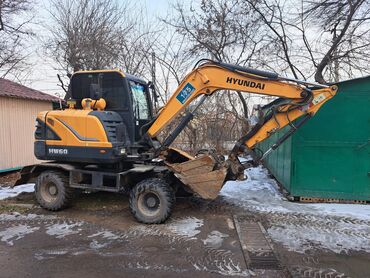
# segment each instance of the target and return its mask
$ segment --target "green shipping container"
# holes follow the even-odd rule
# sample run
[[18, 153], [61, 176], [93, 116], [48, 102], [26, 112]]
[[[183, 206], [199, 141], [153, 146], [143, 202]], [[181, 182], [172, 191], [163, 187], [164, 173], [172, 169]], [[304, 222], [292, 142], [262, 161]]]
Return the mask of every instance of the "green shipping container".
[[[323, 106], [314, 117], [306, 123], [289, 139], [267, 157], [264, 162], [266, 166], [282, 186], [288, 191], [290, 196], [299, 197], [370, 201], [370, 77], [361, 78], [345, 81], [337, 84], [339, 88], [337, 95]], [[265, 151], [280, 137], [289, 129], [285, 129], [273, 135], [267, 140], [259, 144], [258, 148]]]

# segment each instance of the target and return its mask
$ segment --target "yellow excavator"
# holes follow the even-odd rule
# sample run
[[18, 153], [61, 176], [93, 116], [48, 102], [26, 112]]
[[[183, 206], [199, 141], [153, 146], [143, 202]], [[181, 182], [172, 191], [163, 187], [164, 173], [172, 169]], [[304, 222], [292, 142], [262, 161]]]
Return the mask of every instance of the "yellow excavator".
[[[39, 159], [47, 162], [24, 167], [21, 171], [21, 177], [15, 185], [35, 180], [35, 193], [37, 201], [43, 208], [54, 211], [65, 208], [70, 202], [74, 190], [124, 192], [129, 194], [130, 210], [138, 221], [145, 223], [162, 223], [169, 217], [174, 206], [176, 193], [180, 189], [205, 199], [215, 199], [224, 184], [229, 180], [243, 179], [246, 166], [240, 162], [239, 155], [248, 154], [257, 162], [262, 160], [282, 143], [319, 110], [322, 105], [336, 94], [337, 87], [306, 82], [279, 76], [275, 73], [252, 69], [235, 65], [204, 59], [199, 61], [191, 72], [185, 77], [172, 96], [156, 116], [153, 107], [157, 100], [157, 96], [152, 84], [134, 76], [115, 70], [97, 70], [76, 72], [71, 77], [65, 106], [57, 110], [40, 112], [37, 117], [34, 148], [35, 156]], [[192, 118], [198, 109], [212, 94], [227, 90], [277, 97], [272, 102], [258, 109], [258, 121], [247, 134], [237, 140], [226, 160], [223, 156], [210, 152], [201, 154], [194, 157], [180, 150], [169, 147]], [[256, 145], [287, 125], [291, 128], [265, 153], [259, 156], [255, 149]], [[165, 139], [160, 141], [157, 136], [170, 123], [179, 115], [181, 120]]]

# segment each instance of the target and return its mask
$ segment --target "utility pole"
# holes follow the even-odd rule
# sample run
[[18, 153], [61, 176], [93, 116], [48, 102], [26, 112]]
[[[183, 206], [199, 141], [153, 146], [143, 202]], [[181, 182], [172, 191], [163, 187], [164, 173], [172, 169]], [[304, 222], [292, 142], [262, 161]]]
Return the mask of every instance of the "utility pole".
[[[157, 92], [156, 87], [157, 89], [156, 82], [156, 58], [154, 50], [151, 54], [152, 61], [151, 66], [151, 75], [152, 83], [154, 87], [154, 93], [156, 94]], [[157, 113], [157, 103], [154, 99], [153, 101], [154, 105], [154, 109]], [[154, 98], [156, 98], [155, 96]]]

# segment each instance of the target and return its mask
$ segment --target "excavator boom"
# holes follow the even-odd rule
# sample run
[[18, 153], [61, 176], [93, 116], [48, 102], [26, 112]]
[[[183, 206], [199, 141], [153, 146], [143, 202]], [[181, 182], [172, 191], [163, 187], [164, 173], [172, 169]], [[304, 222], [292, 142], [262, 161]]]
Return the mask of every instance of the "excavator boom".
[[[161, 111], [155, 122], [151, 126], [147, 133], [152, 137], [156, 136], [160, 130], [161, 130], [191, 103], [201, 95], [210, 95], [219, 90], [229, 90], [253, 93], [293, 99], [301, 99], [302, 88], [296, 84], [290, 84], [278, 81], [278, 76], [273, 74], [262, 76], [258, 76], [243, 72], [230, 70], [217, 64], [209, 63], [196, 68], [185, 77], [172, 96]], [[258, 72], [262, 74], [265, 72]]]

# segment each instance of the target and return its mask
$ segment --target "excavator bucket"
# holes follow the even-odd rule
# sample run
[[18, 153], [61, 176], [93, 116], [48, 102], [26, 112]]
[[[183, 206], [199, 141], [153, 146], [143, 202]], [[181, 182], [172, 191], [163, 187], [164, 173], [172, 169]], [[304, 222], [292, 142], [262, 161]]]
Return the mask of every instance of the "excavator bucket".
[[186, 185], [195, 193], [204, 199], [208, 199], [212, 200], [216, 198], [224, 183], [227, 173], [227, 169], [223, 167], [218, 168], [218, 164], [213, 156], [205, 154], [197, 157], [193, 157], [182, 151], [172, 148], [170, 148], [164, 153], [165, 163], [180, 181]]

